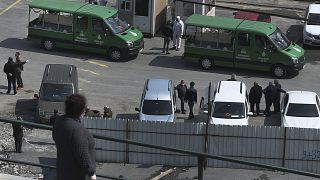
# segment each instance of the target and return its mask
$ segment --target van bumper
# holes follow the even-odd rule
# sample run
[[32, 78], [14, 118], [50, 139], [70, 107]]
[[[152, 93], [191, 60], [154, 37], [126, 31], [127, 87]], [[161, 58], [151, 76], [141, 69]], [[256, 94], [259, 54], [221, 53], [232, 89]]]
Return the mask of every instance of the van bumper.
[[140, 48], [128, 48], [122, 49], [122, 54], [124, 58], [131, 57], [139, 54], [143, 49], [143, 47], [138, 47]]
[[287, 65], [286, 67], [289, 72], [297, 72], [304, 68], [305, 66], [305, 62], [302, 63], [293, 65]]

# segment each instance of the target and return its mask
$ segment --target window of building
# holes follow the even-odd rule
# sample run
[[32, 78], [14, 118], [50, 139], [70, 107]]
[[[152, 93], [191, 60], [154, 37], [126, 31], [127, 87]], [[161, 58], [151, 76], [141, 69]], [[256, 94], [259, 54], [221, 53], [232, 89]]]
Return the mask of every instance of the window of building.
[[131, 11], [132, 5], [132, 0], [120, 0], [120, 9], [126, 11]]

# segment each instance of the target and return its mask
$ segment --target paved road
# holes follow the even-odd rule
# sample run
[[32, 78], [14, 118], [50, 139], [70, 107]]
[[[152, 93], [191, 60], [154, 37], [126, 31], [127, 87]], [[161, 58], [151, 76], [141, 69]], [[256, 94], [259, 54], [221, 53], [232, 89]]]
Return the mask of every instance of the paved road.
[[[136, 59], [124, 62], [112, 62], [102, 56], [97, 55], [65, 50], [59, 50], [52, 52], [48, 52], [41, 49], [36, 45], [26, 40], [27, 31], [26, 27], [27, 23], [27, 10], [26, 1], [23, 1], [0, 16], [0, 21], [2, 25], [0, 31], [0, 52], [3, 65], [9, 56], [13, 56], [16, 51], [20, 51], [23, 59], [30, 59], [30, 63], [25, 65], [25, 70], [23, 76], [25, 83], [25, 89], [19, 92], [18, 96], [11, 96], [3, 94], [6, 90], [6, 80], [4, 74], [0, 77], [0, 96], [1, 100], [0, 107], [0, 112], [3, 113], [13, 112], [22, 115], [30, 115], [29, 112], [32, 111], [32, 100], [33, 94], [38, 92], [39, 87], [45, 65], [49, 63], [67, 63], [76, 65], [79, 70], [79, 77], [81, 92], [87, 96], [90, 108], [101, 110], [104, 105], [110, 106], [118, 118], [136, 118], [136, 113], [133, 108], [138, 106], [145, 80], [149, 78], [160, 78], [173, 79], [176, 84], [183, 78], [188, 82], [195, 81], [200, 97], [203, 89], [207, 86], [210, 81], [217, 83], [218, 81], [228, 79], [231, 73], [237, 73], [238, 79], [246, 83], [250, 88], [254, 81], [258, 81], [262, 86], [266, 86], [268, 82], [273, 80], [273, 77], [267, 74], [253, 71], [238, 70], [219, 68], [212, 71], [204, 71], [200, 69], [194, 64], [185, 62], [181, 59], [182, 51], [178, 52], [174, 51], [168, 56], [161, 53], [162, 39], [158, 37], [145, 39], [145, 51]], [[320, 95], [320, 85], [318, 77], [319, 67], [319, 52], [317, 48], [313, 48], [306, 51], [307, 65], [305, 69], [301, 71], [299, 75], [288, 79], [279, 80], [285, 90], [307, 90], [316, 92]], [[29, 160], [35, 162], [41, 162], [54, 163], [55, 154], [53, 149], [45, 149], [51, 146], [50, 133], [41, 131], [34, 131], [24, 144], [26, 149], [24, 154], [14, 156], [15, 158]], [[295, 20], [272, 17], [272, 21], [280, 27], [284, 32], [288, 32], [289, 38], [294, 41], [301, 41], [301, 24]], [[128, 177], [136, 177], [136, 179], [144, 179], [158, 173], [162, 167], [154, 166], [149, 167], [138, 165], [131, 171], [123, 170], [124, 173], [131, 173]], [[257, 125], [279, 125], [279, 117], [273, 116], [270, 118], [260, 117], [250, 118], [250, 124]], [[257, 178], [266, 173], [261, 171], [257, 174], [253, 173], [244, 173], [244, 176], [239, 176], [240, 179], [247, 179], [245, 175], [249, 176], [249, 179]], [[0, 11], [14, 2], [13, 0], [0, 1]], [[232, 17], [232, 12], [229, 11], [217, 10], [217, 15]], [[191, 173], [187, 176], [190, 178], [194, 177], [194, 171], [186, 171]], [[223, 170], [224, 174], [219, 174], [222, 176], [228, 176], [228, 170]], [[100, 171], [108, 173], [111, 168], [107, 166], [105, 170]], [[119, 169], [121, 165], [114, 165], [114, 169]], [[264, 109], [263, 100], [261, 109]], [[285, 176], [279, 175], [280, 179]], [[180, 114], [179, 117], [186, 118]], [[184, 179], [183, 174], [180, 179]]]

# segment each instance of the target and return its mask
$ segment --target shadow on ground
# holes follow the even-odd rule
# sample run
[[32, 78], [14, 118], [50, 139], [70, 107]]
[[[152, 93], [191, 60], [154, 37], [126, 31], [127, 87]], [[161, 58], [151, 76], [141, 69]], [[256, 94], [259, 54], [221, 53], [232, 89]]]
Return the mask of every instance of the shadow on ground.
[[[168, 57], [170, 56], [156, 56], [149, 64], [150, 66], [154, 66], [159, 67], [177, 69], [194, 71], [203, 72], [213, 73], [217, 74], [230, 75], [234, 73], [245, 78], [261, 78], [274, 79], [274, 76], [271, 75], [271, 73], [267, 72], [256, 71], [243, 69], [227, 68], [220, 67], [216, 67], [212, 70], [202, 70], [198, 63], [188, 61], [187, 59], [183, 58], [180, 56]], [[298, 73], [295, 73], [288, 76], [287, 79], [291, 79], [295, 77]]]
[[35, 99], [18, 99], [16, 103], [15, 112], [16, 116], [18, 116], [22, 117], [22, 119], [27, 121], [31, 121], [33, 122], [35, 118], [35, 113], [37, 102], [37, 100]]
[[[27, 51], [36, 52], [34, 53], [48, 54], [56, 56], [68, 57], [72, 58], [76, 58], [84, 61], [88, 60], [93, 59], [104, 61], [112, 61], [107, 59], [106, 55], [99, 55], [92, 53], [74, 50], [63, 49], [59, 49], [55, 51], [47, 51], [42, 48], [40, 44], [33, 43], [25, 38], [25, 39], [12, 38], [8, 38], [0, 42], [0, 47], [5, 48], [17, 50]], [[126, 62], [134, 59], [134, 57], [130, 58], [128, 58], [117, 62]]]

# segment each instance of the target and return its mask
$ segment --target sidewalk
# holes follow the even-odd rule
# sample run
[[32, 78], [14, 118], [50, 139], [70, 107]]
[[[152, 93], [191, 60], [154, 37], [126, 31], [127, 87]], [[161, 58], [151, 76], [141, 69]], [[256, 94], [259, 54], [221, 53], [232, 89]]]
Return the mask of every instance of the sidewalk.
[[5, 174], [0, 174], [0, 180], [32, 180], [34, 179], [24, 177], [16, 176]]

